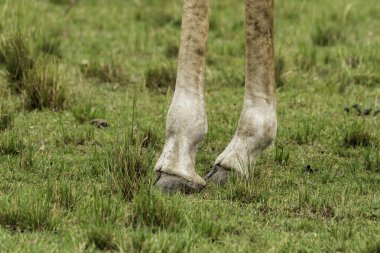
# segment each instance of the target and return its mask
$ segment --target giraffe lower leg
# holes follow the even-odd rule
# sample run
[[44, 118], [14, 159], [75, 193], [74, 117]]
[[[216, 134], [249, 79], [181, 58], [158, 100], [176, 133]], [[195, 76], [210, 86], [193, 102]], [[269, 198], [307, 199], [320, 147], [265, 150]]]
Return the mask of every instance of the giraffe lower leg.
[[221, 173], [221, 169], [228, 170], [234, 170], [243, 175], [247, 175], [251, 166], [253, 166], [257, 158], [264, 149], [272, 143], [275, 138], [277, 128], [275, 95], [274, 62], [273, 29], [273, 0], [246, 0], [246, 43], [247, 47], [246, 54], [246, 69], [245, 94], [243, 107], [235, 134], [232, 140], [224, 151], [220, 154], [216, 160], [214, 169], [206, 176], [206, 180], [210, 180], [219, 183], [225, 180], [229, 173]]
[[155, 167], [158, 177], [156, 185], [165, 191], [169, 191], [184, 190], [188, 191], [201, 189], [205, 186], [205, 182], [196, 172], [194, 168], [196, 154], [199, 144], [203, 138], [207, 131], [207, 123], [205, 109], [204, 92], [205, 59], [208, 28], [209, 0], [184, 0], [182, 28], [178, 64], [178, 69], [176, 86], [172, 102], [168, 112], [166, 124], [166, 141], [161, 155]]

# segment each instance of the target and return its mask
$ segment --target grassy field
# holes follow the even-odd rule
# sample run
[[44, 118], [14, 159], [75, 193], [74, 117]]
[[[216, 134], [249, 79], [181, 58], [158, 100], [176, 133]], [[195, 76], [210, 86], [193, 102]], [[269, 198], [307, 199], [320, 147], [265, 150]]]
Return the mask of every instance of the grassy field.
[[[380, 252], [380, 4], [378, 0], [355, 1], [347, 0], [277, 1], [275, 26], [276, 66], [279, 129], [276, 145], [265, 152], [252, 170], [250, 178], [244, 181], [234, 178], [224, 189], [209, 185], [204, 192], [192, 195], [162, 195], [151, 186], [154, 180], [153, 167], [164, 143], [166, 112], [172, 98], [180, 30], [182, 0], [0, 0], [0, 252], [80, 252], [84, 251], [159, 252]], [[209, 131], [198, 152], [196, 169], [203, 176], [233, 136], [242, 104], [244, 77], [244, 1], [213, 0], [210, 24], [206, 95]], [[98, 118], [106, 120], [110, 126], [100, 129], [89, 122]]]

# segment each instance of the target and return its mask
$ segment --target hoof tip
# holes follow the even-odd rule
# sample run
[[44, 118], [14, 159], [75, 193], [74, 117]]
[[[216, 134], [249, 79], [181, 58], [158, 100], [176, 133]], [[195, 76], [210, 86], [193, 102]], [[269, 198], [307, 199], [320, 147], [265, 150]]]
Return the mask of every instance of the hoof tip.
[[166, 193], [173, 193], [178, 192], [189, 193], [193, 193], [202, 191], [205, 187], [204, 185], [194, 183], [187, 180], [186, 179], [176, 175], [167, 174], [162, 172], [158, 172], [157, 174], [157, 178], [155, 184], [156, 187], [162, 191]]
[[211, 182], [216, 184], [222, 186], [226, 184], [232, 172], [233, 171], [223, 168], [221, 165], [217, 164], [215, 165], [214, 165], [212, 169], [208, 172], [204, 178], [206, 181], [207, 182]]

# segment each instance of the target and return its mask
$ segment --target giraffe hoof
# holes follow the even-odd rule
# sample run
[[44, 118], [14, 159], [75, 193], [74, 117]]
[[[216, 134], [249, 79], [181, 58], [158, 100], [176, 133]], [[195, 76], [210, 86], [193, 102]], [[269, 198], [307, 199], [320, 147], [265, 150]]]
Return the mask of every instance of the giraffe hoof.
[[232, 173], [232, 171], [224, 168], [218, 164], [215, 164], [212, 169], [208, 172], [204, 178], [206, 181], [207, 182], [215, 183], [216, 184], [222, 186], [226, 184], [228, 180]]
[[180, 176], [168, 174], [161, 172], [157, 172], [157, 176], [155, 184], [156, 187], [165, 193], [171, 193], [180, 192], [188, 194], [202, 191], [205, 187], [204, 185], [197, 184], [189, 181], [184, 178], [180, 177]]

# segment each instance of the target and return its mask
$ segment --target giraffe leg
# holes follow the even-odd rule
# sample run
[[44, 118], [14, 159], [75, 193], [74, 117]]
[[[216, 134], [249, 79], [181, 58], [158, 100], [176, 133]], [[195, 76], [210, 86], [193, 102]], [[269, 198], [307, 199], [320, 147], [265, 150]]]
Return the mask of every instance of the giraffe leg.
[[214, 168], [206, 175], [205, 180], [222, 184], [227, 181], [228, 177], [231, 173], [227, 172], [233, 170], [244, 176], [248, 174], [249, 168], [253, 166], [260, 153], [274, 141], [277, 129], [275, 91], [274, 56], [273, 33], [273, 18], [274, 4], [273, 0], [246, 0], [246, 67], [245, 94], [243, 107], [234, 137], [226, 148], [217, 158], [214, 164]]
[[155, 167], [157, 174], [156, 186], [166, 192], [181, 191], [188, 192], [202, 190], [205, 186], [205, 180], [197, 174], [194, 167], [196, 154], [199, 144], [203, 138], [207, 131], [207, 123], [204, 98], [205, 68], [205, 60], [208, 28], [209, 0], [184, 0], [181, 38], [178, 63], [178, 70], [175, 90], [171, 105], [168, 112], [166, 124], [166, 141], [161, 155]]

